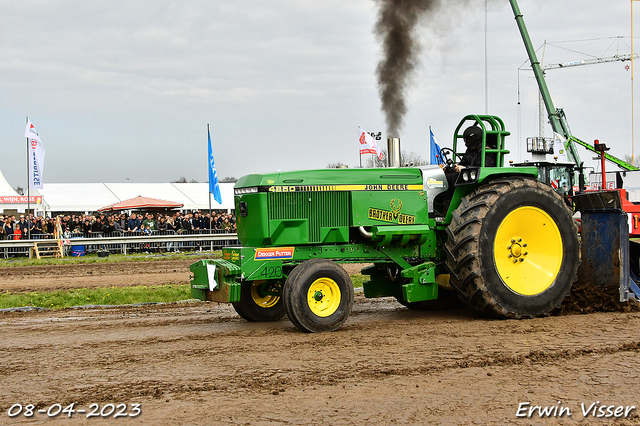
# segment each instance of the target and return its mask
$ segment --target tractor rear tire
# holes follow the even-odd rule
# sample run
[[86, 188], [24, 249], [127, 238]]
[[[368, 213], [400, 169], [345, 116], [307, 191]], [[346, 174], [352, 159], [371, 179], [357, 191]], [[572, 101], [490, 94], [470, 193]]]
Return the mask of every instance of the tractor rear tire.
[[346, 321], [352, 310], [354, 295], [353, 285], [349, 276], [341, 266], [329, 260], [316, 258], [304, 262], [296, 266], [286, 280], [283, 290], [284, 306], [288, 317], [295, 326], [305, 332], [318, 332], [333, 331], [339, 328]]
[[[240, 301], [232, 303], [235, 310], [243, 319], [252, 322], [263, 322], [278, 321], [284, 316], [285, 312], [283, 298], [272, 294], [265, 294], [261, 291], [261, 287], [266, 281], [243, 281], [241, 285], [241, 294]], [[281, 286], [277, 282], [274, 286]]]
[[549, 187], [531, 178], [521, 177], [509, 177], [493, 181], [478, 188], [462, 199], [460, 206], [454, 211], [451, 223], [447, 230], [446, 255], [446, 265], [451, 275], [450, 284], [456, 289], [461, 300], [483, 316], [491, 318], [520, 318], [544, 315], [559, 305], [569, 292], [576, 278], [579, 261], [579, 245], [577, 229], [572, 218], [572, 213], [561, 197]]

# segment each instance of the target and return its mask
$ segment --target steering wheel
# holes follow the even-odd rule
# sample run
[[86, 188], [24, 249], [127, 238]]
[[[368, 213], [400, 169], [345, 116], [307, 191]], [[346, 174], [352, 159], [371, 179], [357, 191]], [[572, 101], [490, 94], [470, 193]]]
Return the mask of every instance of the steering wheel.
[[444, 147], [446, 148], [441, 148], [440, 153], [440, 154], [445, 165], [444, 169], [450, 169], [448, 170], [455, 168], [455, 164], [456, 164], [455, 160], [457, 155], [452, 149], [448, 148]]

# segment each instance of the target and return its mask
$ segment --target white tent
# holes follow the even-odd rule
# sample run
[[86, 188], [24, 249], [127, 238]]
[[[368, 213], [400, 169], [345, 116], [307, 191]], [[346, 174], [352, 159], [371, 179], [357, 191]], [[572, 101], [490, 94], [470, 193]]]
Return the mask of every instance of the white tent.
[[19, 196], [19, 195], [11, 186], [7, 181], [1, 171], [0, 172], [0, 196]]
[[[38, 212], [46, 211], [47, 213], [68, 212], [95, 212], [102, 207], [139, 196], [143, 196], [181, 203], [185, 206], [181, 210], [190, 211], [196, 210], [209, 211], [209, 183], [45, 183], [42, 190], [31, 190], [31, 200], [30, 207]], [[28, 205], [26, 196], [21, 196], [11, 187], [0, 170], [0, 212], [24, 212]], [[220, 183], [222, 204], [218, 204], [211, 195], [211, 209], [216, 210], [223, 210], [230, 211], [234, 209], [234, 194], [233, 189], [234, 183]]]
[[[28, 207], [28, 201], [27, 196], [20, 195], [13, 189], [0, 170], [0, 213], [14, 214], [18, 212], [24, 212]], [[43, 211], [42, 201], [42, 197], [34, 196], [36, 194], [31, 194], [31, 208], [37, 210]]]
[[[208, 211], [209, 207], [208, 192], [209, 188], [208, 183], [44, 183], [44, 187], [41, 193], [44, 199], [45, 210], [52, 213], [61, 212], [93, 212], [102, 207], [139, 196], [142, 196], [177, 202], [184, 204], [183, 210], [197, 210]], [[211, 195], [211, 208], [230, 211], [235, 208], [234, 203], [233, 183], [220, 183], [223, 204], [218, 204]]]

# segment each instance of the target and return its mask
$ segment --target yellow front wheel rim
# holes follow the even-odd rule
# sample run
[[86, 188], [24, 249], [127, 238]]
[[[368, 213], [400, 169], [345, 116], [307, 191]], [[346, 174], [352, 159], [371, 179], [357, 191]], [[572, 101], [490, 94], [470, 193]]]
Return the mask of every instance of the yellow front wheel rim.
[[268, 295], [261, 296], [258, 291], [259, 286], [265, 282], [263, 281], [253, 281], [251, 284], [251, 293], [252, 299], [256, 305], [262, 308], [270, 308], [276, 305], [280, 299], [280, 297], [275, 295], [271, 295], [267, 294]]
[[323, 277], [316, 280], [309, 286], [307, 302], [312, 313], [320, 317], [328, 317], [337, 311], [341, 301], [341, 292], [337, 283], [333, 280], [327, 277]]
[[559, 273], [563, 258], [563, 241], [558, 227], [554, 220], [542, 209], [531, 206], [525, 206], [512, 211], [504, 218], [497, 231], [494, 244], [494, 258], [497, 271], [505, 285], [518, 294], [529, 296], [540, 294], [549, 288], [555, 281]]

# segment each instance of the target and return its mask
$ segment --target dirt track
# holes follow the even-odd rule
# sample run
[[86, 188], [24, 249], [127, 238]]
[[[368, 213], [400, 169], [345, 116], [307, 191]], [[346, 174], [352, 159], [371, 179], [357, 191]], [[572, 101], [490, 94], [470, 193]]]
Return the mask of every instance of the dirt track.
[[189, 282], [189, 265], [200, 257], [194, 257], [193, 259], [179, 260], [174, 259], [134, 262], [71, 264], [67, 265], [12, 267], [0, 268], [0, 292], [10, 292], [15, 293], [35, 291], [48, 291], [77, 288], [118, 287], [124, 287], [144, 285], [150, 286], [180, 283], [185, 284]]
[[[120, 308], [11, 313], [0, 314], [0, 424], [30, 423], [75, 424], [94, 423], [83, 414], [75, 414], [73, 420], [60, 416], [51, 422], [45, 413], [36, 413], [32, 419], [7, 416], [8, 409], [15, 404], [33, 404], [45, 410], [57, 403], [88, 409], [93, 402], [103, 406], [108, 403], [141, 404], [142, 414], [135, 419], [113, 420], [141, 424], [251, 424], [266, 425], [347, 424], [351, 425], [428, 424], [579, 424], [585, 421], [580, 404], [588, 406], [597, 401], [607, 405], [640, 406], [640, 313], [602, 313], [562, 316], [520, 321], [492, 321], [480, 319], [465, 310], [432, 313], [409, 311], [393, 300], [356, 298], [354, 312], [343, 328], [336, 332], [313, 335], [300, 333], [287, 321], [260, 324], [243, 322], [228, 305], [194, 303]], [[113, 285], [118, 282], [187, 282], [189, 272], [155, 263], [135, 265], [136, 274], [101, 269], [41, 271], [44, 275], [28, 270], [1, 271], [0, 288], [9, 283], [23, 292], [39, 283], [56, 282], [50, 288], [67, 288], [91, 277], [92, 285]], [[569, 407], [572, 417], [516, 418], [519, 403], [555, 407]], [[640, 424], [639, 409], [635, 409], [614, 424]], [[603, 419], [587, 418], [598, 425]]]

